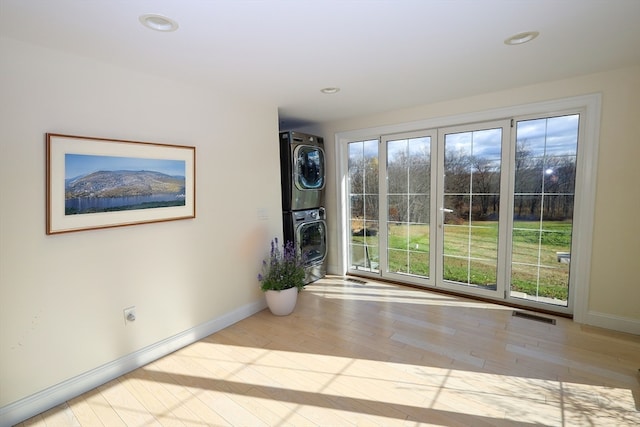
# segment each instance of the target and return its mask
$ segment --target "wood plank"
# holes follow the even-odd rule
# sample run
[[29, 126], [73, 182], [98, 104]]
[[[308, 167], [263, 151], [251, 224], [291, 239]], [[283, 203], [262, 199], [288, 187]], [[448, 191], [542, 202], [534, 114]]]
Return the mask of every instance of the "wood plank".
[[71, 400], [67, 402], [80, 426], [81, 425], [89, 425], [99, 427], [106, 427], [102, 422], [96, 413], [85, 399], [85, 395], [82, 395]]
[[[100, 392], [101, 391], [97, 388], [80, 396], [87, 404], [96, 415], [96, 416], [105, 427], [126, 427], [125, 423], [114, 409]], [[77, 397], [74, 401], [80, 401]], [[90, 424], [82, 424], [85, 425], [92, 425]]]
[[162, 427], [153, 414], [149, 413], [143, 405], [130, 393], [125, 384], [128, 380], [124, 377], [113, 380], [98, 388], [101, 394], [125, 425], [129, 426], [140, 425]]
[[330, 276], [306, 287], [292, 316], [277, 317], [264, 310], [202, 340], [20, 424], [41, 426], [58, 425], [109, 426], [168, 425], [200, 427], [207, 425], [328, 425], [397, 426], [434, 424], [451, 426], [552, 425], [640, 425], [640, 337], [577, 324], [568, 319], [557, 317], [555, 326], [512, 316], [512, 308], [417, 289], [370, 281], [363, 285]]

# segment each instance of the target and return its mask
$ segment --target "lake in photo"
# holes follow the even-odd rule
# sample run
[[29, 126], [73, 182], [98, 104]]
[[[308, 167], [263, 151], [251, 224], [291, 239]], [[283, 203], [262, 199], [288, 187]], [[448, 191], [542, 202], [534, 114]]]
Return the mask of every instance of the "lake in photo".
[[73, 154], [65, 154], [65, 215], [89, 214], [90, 213], [178, 206], [185, 206], [185, 161], [181, 160], [153, 159]]

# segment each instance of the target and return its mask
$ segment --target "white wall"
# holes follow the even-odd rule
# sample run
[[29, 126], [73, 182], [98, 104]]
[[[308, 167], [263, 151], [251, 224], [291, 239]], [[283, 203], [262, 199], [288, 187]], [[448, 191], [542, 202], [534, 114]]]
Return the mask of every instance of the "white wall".
[[638, 185], [640, 181], [640, 144], [637, 139], [640, 134], [640, 66], [623, 69], [461, 99], [324, 124], [301, 130], [324, 136], [328, 167], [326, 201], [329, 243], [328, 271], [339, 275], [345, 271], [338, 257], [338, 231], [341, 226], [337, 221], [340, 202], [337, 198], [335, 137], [336, 133], [480, 112], [528, 103], [541, 102], [594, 93], [602, 93], [602, 110], [597, 180], [596, 201], [592, 259], [590, 274], [589, 301], [585, 321], [595, 325], [640, 334], [640, 281], [638, 277], [638, 261], [640, 257], [640, 222], [637, 218], [640, 208]]
[[[281, 236], [281, 226], [277, 107], [248, 101], [225, 98], [185, 85], [4, 38], [0, 39], [1, 76], [0, 91], [0, 408], [153, 344], [244, 307], [254, 308], [264, 299], [255, 278], [272, 236]], [[45, 236], [45, 132], [196, 146], [197, 215], [196, 219]], [[125, 327], [122, 309], [131, 305], [137, 305], [137, 321]], [[260, 220], [258, 210], [266, 210], [270, 218]]]

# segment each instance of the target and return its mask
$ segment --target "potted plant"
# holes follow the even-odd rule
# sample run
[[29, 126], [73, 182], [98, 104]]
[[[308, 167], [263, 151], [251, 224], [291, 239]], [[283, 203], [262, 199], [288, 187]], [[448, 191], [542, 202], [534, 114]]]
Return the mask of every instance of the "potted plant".
[[295, 307], [297, 300], [297, 294], [305, 287], [305, 272], [303, 261], [294, 246], [293, 242], [287, 241], [280, 249], [278, 239], [274, 238], [271, 242], [270, 254], [268, 259], [263, 260], [262, 267], [262, 272], [258, 275], [258, 279], [261, 283], [261, 288], [265, 293], [266, 302], [271, 312], [275, 315], [281, 316], [290, 314]]

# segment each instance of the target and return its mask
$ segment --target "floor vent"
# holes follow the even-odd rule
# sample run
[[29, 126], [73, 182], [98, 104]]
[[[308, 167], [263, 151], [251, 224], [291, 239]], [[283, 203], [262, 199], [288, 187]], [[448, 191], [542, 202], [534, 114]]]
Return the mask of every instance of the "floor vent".
[[511, 314], [514, 316], [537, 321], [554, 325], [556, 324], [556, 320], [552, 318], [549, 318], [529, 313], [519, 311], [515, 311]]
[[353, 278], [348, 278], [344, 280], [356, 283], [361, 284], [363, 285], [367, 283], [366, 281]]

